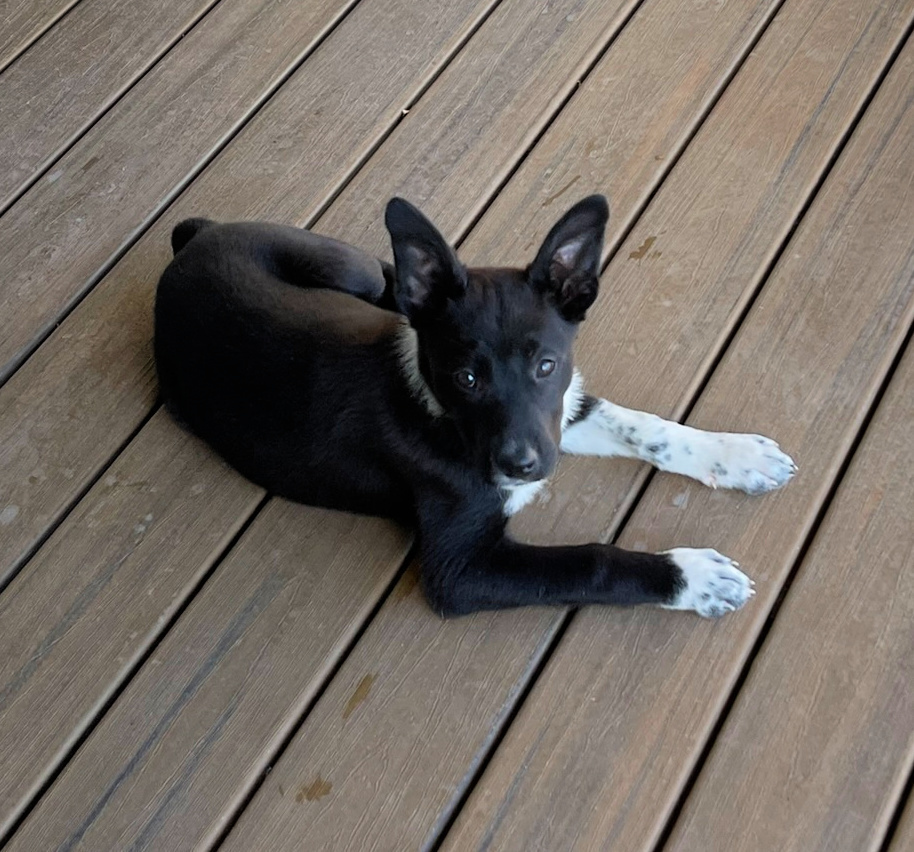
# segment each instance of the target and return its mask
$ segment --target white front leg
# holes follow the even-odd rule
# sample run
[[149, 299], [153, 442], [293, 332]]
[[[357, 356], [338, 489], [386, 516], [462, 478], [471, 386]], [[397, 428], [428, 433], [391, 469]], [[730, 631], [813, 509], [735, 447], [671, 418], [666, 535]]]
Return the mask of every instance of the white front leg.
[[713, 488], [734, 488], [753, 494], [761, 494], [783, 486], [796, 472], [796, 465], [772, 440], [760, 435], [708, 432], [663, 419], [655, 415], [623, 408], [603, 399], [581, 396], [577, 401], [583, 416], [570, 422], [562, 432], [561, 451], [573, 454], [637, 458], [648, 462], [661, 470], [691, 477]]

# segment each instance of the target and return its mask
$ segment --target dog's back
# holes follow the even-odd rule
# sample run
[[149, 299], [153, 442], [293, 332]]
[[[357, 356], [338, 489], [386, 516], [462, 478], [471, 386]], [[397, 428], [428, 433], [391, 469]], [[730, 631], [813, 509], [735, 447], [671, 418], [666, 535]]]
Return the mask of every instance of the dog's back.
[[177, 254], [160, 279], [155, 308], [155, 355], [164, 401], [174, 416], [204, 438], [239, 471], [271, 491], [303, 502], [382, 514], [403, 514], [391, 509], [391, 492], [408, 504], [408, 496], [385, 471], [390, 447], [373, 447], [363, 418], [377, 417], [375, 434], [381, 434], [392, 400], [411, 405], [399, 390], [399, 371], [394, 340], [403, 319], [369, 302], [382, 300], [388, 283], [382, 263], [350, 247], [299, 229], [258, 223], [220, 224], [191, 219], [178, 225], [172, 238]]

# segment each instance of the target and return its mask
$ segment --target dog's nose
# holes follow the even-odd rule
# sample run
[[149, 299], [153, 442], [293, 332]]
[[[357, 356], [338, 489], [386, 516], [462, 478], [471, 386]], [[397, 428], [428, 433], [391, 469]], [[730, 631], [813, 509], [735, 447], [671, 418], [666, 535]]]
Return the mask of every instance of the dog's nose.
[[503, 451], [499, 456], [496, 462], [498, 467], [506, 476], [523, 479], [540, 478], [533, 475], [538, 473], [540, 459], [538, 453], [529, 445], [520, 447], [513, 451]]

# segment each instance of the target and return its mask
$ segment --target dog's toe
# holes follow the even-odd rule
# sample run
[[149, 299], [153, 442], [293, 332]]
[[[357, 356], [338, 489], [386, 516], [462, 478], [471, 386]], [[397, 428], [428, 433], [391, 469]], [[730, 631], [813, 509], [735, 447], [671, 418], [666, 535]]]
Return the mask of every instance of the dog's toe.
[[752, 581], [739, 569], [734, 561], [712, 549], [676, 548], [665, 553], [682, 573], [683, 587], [672, 602], [663, 606], [669, 609], [692, 610], [705, 617], [719, 617], [740, 608], [755, 594]]
[[753, 495], [760, 495], [782, 487], [794, 476], [797, 468], [792, 458], [782, 451], [773, 440], [760, 435], [728, 434], [717, 435], [717, 440], [710, 443], [705, 460], [705, 473], [700, 477], [705, 484], [715, 488], [726, 488], [740, 490]]

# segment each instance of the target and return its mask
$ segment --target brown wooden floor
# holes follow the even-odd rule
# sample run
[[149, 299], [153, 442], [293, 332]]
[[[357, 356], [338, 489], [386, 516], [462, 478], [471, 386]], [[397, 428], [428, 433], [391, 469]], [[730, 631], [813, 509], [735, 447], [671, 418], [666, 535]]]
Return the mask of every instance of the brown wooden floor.
[[[914, 132], [914, 0], [422, 0], [25, 0], [0, 3], [0, 815], [0, 843], [13, 850], [581, 850], [913, 852], [914, 841], [914, 545]], [[602, 296], [580, 339], [579, 362], [594, 393], [708, 428], [769, 433], [800, 463], [800, 473], [784, 491], [761, 499], [720, 492], [625, 461], [564, 460], [548, 500], [515, 523], [517, 535], [544, 542], [617, 539], [628, 547], [713, 546], [738, 559], [759, 587], [745, 610], [716, 622], [654, 610], [528, 610], [441, 621], [423, 603], [406, 533], [386, 522], [290, 505], [243, 480], [160, 411], [150, 346], [152, 297], [174, 223], [187, 215], [271, 219], [314, 228], [387, 256], [382, 206], [395, 193], [422, 205], [469, 262], [524, 263], [564, 207], [596, 190], [612, 201]]]

